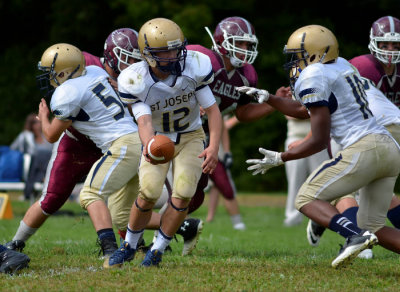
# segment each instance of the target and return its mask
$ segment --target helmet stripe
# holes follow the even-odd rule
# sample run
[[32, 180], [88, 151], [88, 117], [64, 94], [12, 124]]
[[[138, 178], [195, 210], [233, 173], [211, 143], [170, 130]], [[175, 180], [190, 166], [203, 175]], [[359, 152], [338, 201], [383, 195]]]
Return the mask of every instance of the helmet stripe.
[[390, 31], [391, 33], [395, 32], [395, 28], [394, 21], [392, 16], [388, 16], [388, 18], [390, 25]]
[[238, 17], [243, 20], [243, 21], [247, 27], [247, 31], [251, 36], [252, 32], [252, 31], [250, 23], [245, 19], [241, 17]]

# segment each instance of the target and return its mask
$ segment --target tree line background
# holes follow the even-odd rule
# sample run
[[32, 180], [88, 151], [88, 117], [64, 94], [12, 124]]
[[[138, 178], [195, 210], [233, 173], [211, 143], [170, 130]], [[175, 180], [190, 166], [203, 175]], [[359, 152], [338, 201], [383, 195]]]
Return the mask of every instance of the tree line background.
[[[250, 21], [255, 28], [259, 43], [259, 54], [254, 64], [259, 76], [259, 87], [274, 92], [279, 87], [288, 85], [286, 74], [282, 68], [285, 58], [282, 53], [284, 45], [292, 32], [298, 28], [310, 24], [317, 24], [325, 26], [332, 30], [339, 41], [340, 56], [349, 59], [355, 56], [368, 53], [369, 31], [373, 22], [382, 16], [391, 15], [400, 18], [400, 0], [331, 1], [285, 1], [279, 2], [252, 0], [207, 0], [203, 1], [173, 0], [85, 0], [55, 0], [51, 1], [13, 0], [0, 2], [0, 19], [2, 35], [0, 50], [0, 97], [2, 102], [0, 109], [0, 145], [9, 145], [22, 129], [26, 115], [31, 112], [36, 112], [41, 98], [36, 86], [37, 64], [44, 50], [53, 44], [63, 42], [70, 43], [97, 56], [102, 56], [104, 42], [110, 32], [118, 28], [129, 27], [138, 31], [143, 23], [155, 17], [165, 17], [173, 20], [180, 25], [190, 44], [199, 44], [210, 48], [212, 43], [204, 28], [206, 25], [213, 32], [219, 21], [228, 16], [241, 16]], [[283, 151], [286, 134], [286, 120], [282, 114], [277, 112], [257, 122], [236, 125], [231, 131], [231, 144], [234, 161], [232, 175], [239, 191], [285, 191], [287, 186], [284, 167], [272, 168], [266, 175], [253, 177], [246, 169], [245, 159], [260, 157], [257, 149], [261, 146], [270, 150]]]

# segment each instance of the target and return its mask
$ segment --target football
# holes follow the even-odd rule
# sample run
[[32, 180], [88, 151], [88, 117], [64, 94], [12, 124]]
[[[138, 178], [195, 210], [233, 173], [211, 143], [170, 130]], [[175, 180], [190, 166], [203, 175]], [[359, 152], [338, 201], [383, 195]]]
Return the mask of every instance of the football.
[[151, 139], [150, 139], [146, 146], [148, 154], [148, 158], [150, 159], [153, 164], [160, 164], [165, 163], [171, 160], [172, 159], [174, 154], [175, 148], [174, 142], [168, 137], [164, 135], [156, 135]]

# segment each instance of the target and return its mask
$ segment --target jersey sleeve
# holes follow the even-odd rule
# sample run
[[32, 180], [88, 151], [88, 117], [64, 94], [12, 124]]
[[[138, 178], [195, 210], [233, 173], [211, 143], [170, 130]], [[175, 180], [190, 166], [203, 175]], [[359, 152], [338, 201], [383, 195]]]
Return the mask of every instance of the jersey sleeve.
[[295, 89], [296, 95], [304, 105], [308, 108], [312, 106], [328, 106], [329, 102], [329, 97], [331, 93], [329, 86], [325, 79], [323, 69], [321, 64], [316, 64], [307, 67], [303, 70], [302, 75], [297, 81]]
[[196, 91], [196, 97], [201, 107], [206, 108], [207, 108], [213, 105], [216, 101], [214, 96], [209, 86], [204, 86], [204, 87]]
[[118, 78], [118, 89], [120, 97], [123, 102], [127, 104], [133, 104], [140, 101], [137, 95], [144, 92], [145, 88], [145, 83], [141, 74], [137, 72], [130, 66], [122, 71]]
[[136, 103], [132, 105], [132, 112], [136, 120], [137, 121], [141, 116], [146, 115], [152, 115], [150, 106], [146, 104], [143, 102], [136, 102]]
[[75, 120], [81, 110], [80, 103], [80, 99], [81, 97], [78, 89], [73, 86], [69, 86], [69, 85], [65, 83], [58, 87], [55, 91], [53, 95], [50, 103], [50, 107], [52, 112], [57, 119], [66, 121], [67, 120]]

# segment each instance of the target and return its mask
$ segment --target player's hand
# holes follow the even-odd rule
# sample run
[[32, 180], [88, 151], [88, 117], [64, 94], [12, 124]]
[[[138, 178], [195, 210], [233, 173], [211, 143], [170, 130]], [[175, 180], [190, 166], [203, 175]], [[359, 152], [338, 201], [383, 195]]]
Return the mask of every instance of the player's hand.
[[289, 98], [292, 98], [292, 92], [290, 87], [285, 87], [281, 86], [283, 87], [278, 88], [275, 94], [277, 96]]
[[204, 162], [202, 164], [203, 173], [207, 173], [212, 174], [216, 167], [218, 162], [218, 149], [213, 149], [212, 147], [208, 147], [197, 157], [201, 158], [205, 158]]
[[263, 103], [268, 101], [270, 95], [268, 91], [262, 89], [258, 89], [253, 87], [243, 86], [239, 87], [236, 87], [236, 90], [242, 93], [244, 93], [248, 95], [253, 97], [258, 103]]
[[203, 107], [200, 106], [199, 108], [200, 112], [200, 117], [203, 117], [206, 113]]
[[[155, 165], [158, 163], [154, 163], [150, 158], [149, 153], [148, 155], [148, 150], [146, 146], [148, 145], [148, 141], [143, 148], [142, 153], [144, 157], [145, 161], [149, 162], [151, 164]], [[149, 140], [148, 138], [149, 142], [153, 136], [151, 136]]]
[[39, 106], [38, 112], [38, 116], [37, 116], [40, 121], [44, 121], [46, 118], [47, 120], [50, 114], [50, 111], [44, 98], [42, 98], [40, 103]]
[[247, 168], [249, 171], [253, 171], [252, 175], [256, 175], [260, 173], [265, 174], [267, 170], [268, 170], [273, 167], [281, 165], [284, 163], [281, 158], [281, 153], [273, 151], [270, 151], [263, 148], [259, 148], [259, 152], [265, 156], [263, 159], [249, 159], [245, 162], [252, 165]]
[[223, 162], [225, 169], [230, 169], [232, 167], [233, 163], [233, 158], [231, 153], [230, 152], [226, 152], [224, 155], [223, 160]]
[[304, 142], [304, 139], [299, 139], [301, 140], [297, 140], [289, 144], [288, 147], [289, 150], [294, 148], [297, 147]]

